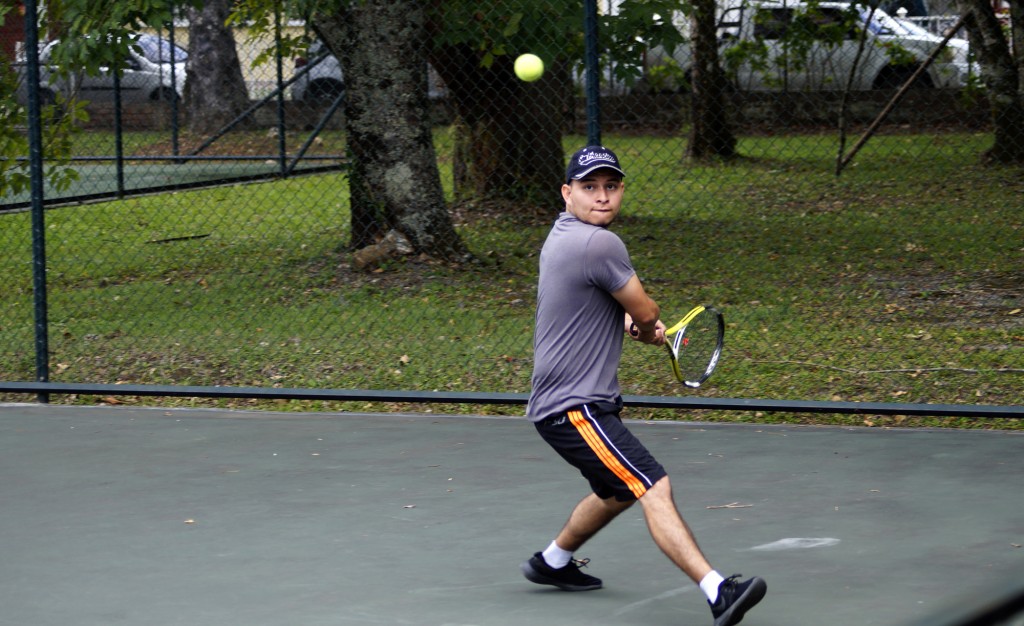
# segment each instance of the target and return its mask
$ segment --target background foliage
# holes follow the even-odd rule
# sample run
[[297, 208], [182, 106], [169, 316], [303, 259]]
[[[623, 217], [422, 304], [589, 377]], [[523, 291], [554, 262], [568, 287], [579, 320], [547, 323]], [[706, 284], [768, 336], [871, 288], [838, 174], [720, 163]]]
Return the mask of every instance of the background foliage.
[[[46, 189], [52, 208], [46, 212], [51, 380], [73, 382], [527, 392], [529, 382], [537, 254], [557, 209], [558, 180], [552, 181], [550, 199], [527, 206], [498, 197], [465, 197], [454, 190], [460, 159], [458, 123], [443, 97], [433, 100], [437, 162], [455, 226], [472, 255], [460, 263], [444, 262], [418, 255], [396, 256], [368, 269], [358, 269], [348, 248], [350, 202], [340, 117], [323, 118], [331, 103], [294, 101], [285, 86], [283, 137], [271, 102], [256, 115], [256, 127], [229, 130], [202, 154], [236, 161], [171, 159], [210, 139], [173, 128], [167, 103], [128, 106], [121, 135], [109, 122], [109, 106], [91, 102], [65, 152], [76, 157], [162, 157], [123, 162], [129, 193], [99, 202], [62, 204], [57, 188]], [[978, 156], [992, 143], [983, 102], [966, 94], [931, 94], [906, 101], [839, 178], [833, 170], [840, 143], [822, 94], [734, 96], [738, 160], [686, 162], [686, 95], [648, 93], [610, 72], [603, 95], [604, 143], [618, 152], [628, 172], [626, 209], [616, 229], [632, 251], [634, 265], [669, 319], [696, 303], [716, 304], [726, 312], [727, 350], [711, 384], [693, 393], [671, 382], [662, 353], [629, 343], [621, 372], [627, 394], [1019, 405], [1024, 401], [1024, 250], [1022, 242], [1024, 179], [1019, 165], [981, 165]], [[0, 219], [0, 381], [34, 379], [31, 221], [22, 188], [5, 191]], [[73, 164], [79, 179], [66, 193], [110, 195], [116, 162], [84, 159]], [[571, 79], [561, 141], [565, 155], [586, 143], [582, 84]], [[228, 184], [132, 197], [132, 186], [229, 179], [226, 169], [273, 175], [259, 184]], [[309, 141], [302, 171], [277, 177], [281, 145], [289, 157]], [[886, 101], [869, 93], [855, 102], [863, 113], [851, 130], [859, 133]], [[480, 47], [482, 58], [527, 51], [499, 35]], [[474, 30], [444, 34], [474, 42], [485, 29], [466, 12]], [[448, 407], [454, 410], [517, 412], [517, 407]], [[580, 41], [545, 43], [575, 56]], [[263, 88], [255, 68], [246, 67], [251, 91]], [[963, 109], [947, 111], [925, 103], [954, 101]], [[217, 404], [197, 399], [173, 402]]]

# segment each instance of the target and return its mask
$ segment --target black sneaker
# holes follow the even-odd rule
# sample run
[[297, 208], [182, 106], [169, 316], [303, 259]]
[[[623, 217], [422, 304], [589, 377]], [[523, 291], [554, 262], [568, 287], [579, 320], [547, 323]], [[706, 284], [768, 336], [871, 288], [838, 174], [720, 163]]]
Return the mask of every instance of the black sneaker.
[[724, 580], [720, 585], [718, 591], [718, 598], [714, 604], [709, 603], [714, 619], [715, 626], [731, 626], [741, 622], [746, 612], [755, 605], [764, 597], [767, 587], [765, 581], [757, 576], [745, 582], [737, 582], [740, 574], [736, 574]]
[[578, 560], [573, 559], [564, 567], [557, 569], [550, 567], [544, 560], [539, 551], [527, 561], [522, 563], [520, 568], [524, 576], [532, 582], [539, 584], [553, 585], [564, 591], [582, 591], [598, 589], [602, 588], [602, 580], [584, 573], [579, 570], [588, 564], [590, 559]]

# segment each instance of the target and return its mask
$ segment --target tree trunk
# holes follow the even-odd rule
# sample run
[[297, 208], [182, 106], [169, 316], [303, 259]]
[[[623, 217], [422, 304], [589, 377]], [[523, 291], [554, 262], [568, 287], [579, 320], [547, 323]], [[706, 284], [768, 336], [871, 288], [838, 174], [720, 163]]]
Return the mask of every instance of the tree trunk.
[[[513, 69], [515, 54], [495, 56], [490, 66], [484, 67], [481, 51], [476, 46], [450, 44], [436, 47], [430, 52], [430, 61], [446, 84], [451, 105], [457, 118], [456, 187], [456, 196], [514, 201], [530, 211], [540, 205], [546, 208], [558, 198], [558, 190], [564, 176], [565, 158], [562, 141], [566, 102], [565, 91], [572, 88], [571, 78], [565, 64], [545, 58], [545, 73], [539, 80], [529, 83], [518, 80]], [[440, 21], [444, 19], [443, 8], [435, 7]]]
[[378, 242], [388, 231], [398, 230], [417, 252], [449, 260], [465, 257], [466, 248], [454, 229], [444, 197], [432, 139], [432, 127], [427, 95], [426, 34], [424, 10], [419, 0], [367, 0], [342, 9], [332, 15], [315, 18], [312, 26], [341, 62], [346, 84], [345, 125], [347, 134], [352, 215], [352, 249], [359, 249]]
[[[1024, 97], [1021, 92], [1022, 70], [1024, 66], [1024, 50], [1019, 46], [1012, 52], [989, 0], [957, 0], [959, 10], [964, 16], [971, 47], [976, 54], [982, 69], [982, 77], [989, 99], [994, 129], [994, 144], [983, 156], [988, 160], [1001, 163], [1024, 162]], [[1024, 17], [1020, 0], [1013, 0], [1012, 4], [1018, 16]]]
[[213, 133], [233, 120], [249, 106], [248, 93], [236, 49], [232, 29], [225, 24], [231, 8], [231, 0], [205, 0], [201, 9], [189, 9], [189, 58], [186, 71], [185, 110], [189, 130], [198, 133]]
[[736, 155], [736, 140], [728, 123], [725, 100], [726, 79], [719, 62], [715, 17], [715, 0], [694, 0], [691, 20], [693, 35], [693, 50], [694, 60], [691, 79], [692, 87], [692, 111], [691, 130], [687, 150], [687, 157], [697, 159], [713, 157], [729, 158]]
[[1019, 81], [1018, 90], [1024, 100], [1024, 0], [1007, 0], [1010, 22], [1011, 26], [1010, 31], [1010, 52], [1016, 66]]

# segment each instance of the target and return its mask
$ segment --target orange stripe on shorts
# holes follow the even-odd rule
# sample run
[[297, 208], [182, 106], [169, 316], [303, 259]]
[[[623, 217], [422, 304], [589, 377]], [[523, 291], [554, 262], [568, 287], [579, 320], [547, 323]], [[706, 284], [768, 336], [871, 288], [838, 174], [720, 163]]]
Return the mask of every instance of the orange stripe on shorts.
[[586, 420], [581, 411], [568, 411], [567, 415], [571, 422], [603, 464], [619, 478], [623, 481], [637, 499], [644, 495], [647, 489], [645, 485], [625, 467], [607, 446], [590, 422]]

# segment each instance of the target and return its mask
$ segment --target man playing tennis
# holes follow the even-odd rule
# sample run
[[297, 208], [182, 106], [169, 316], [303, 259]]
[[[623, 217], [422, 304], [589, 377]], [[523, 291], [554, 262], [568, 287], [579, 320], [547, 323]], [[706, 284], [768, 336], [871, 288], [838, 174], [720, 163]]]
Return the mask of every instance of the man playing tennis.
[[572, 559], [575, 551], [627, 508], [639, 501], [655, 544], [706, 594], [716, 626], [734, 625], [765, 595], [766, 583], [758, 577], [741, 582], [736, 575], [725, 579], [710, 566], [676, 507], [666, 471], [622, 423], [619, 416], [622, 405], [617, 373], [625, 333], [647, 344], [663, 346], [665, 326], [659, 319], [659, 307], [647, 294], [633, 268], [625, 245], [607, 228], [617, 217], [623, 200], [625, 175], [615, 154], [602, 146], [587, 146], [572, 156], [561, 191], [565, 204], [541, 251], [534, 344], [535, 360], [527, 415], [543, 438], [590, 482], [592, 492], [576, 505], [567, 522], [548, 547], [520, 565], [528, 580], [572, 592], [602, 588], [602, 581], [579, 570], [586, 562]]

